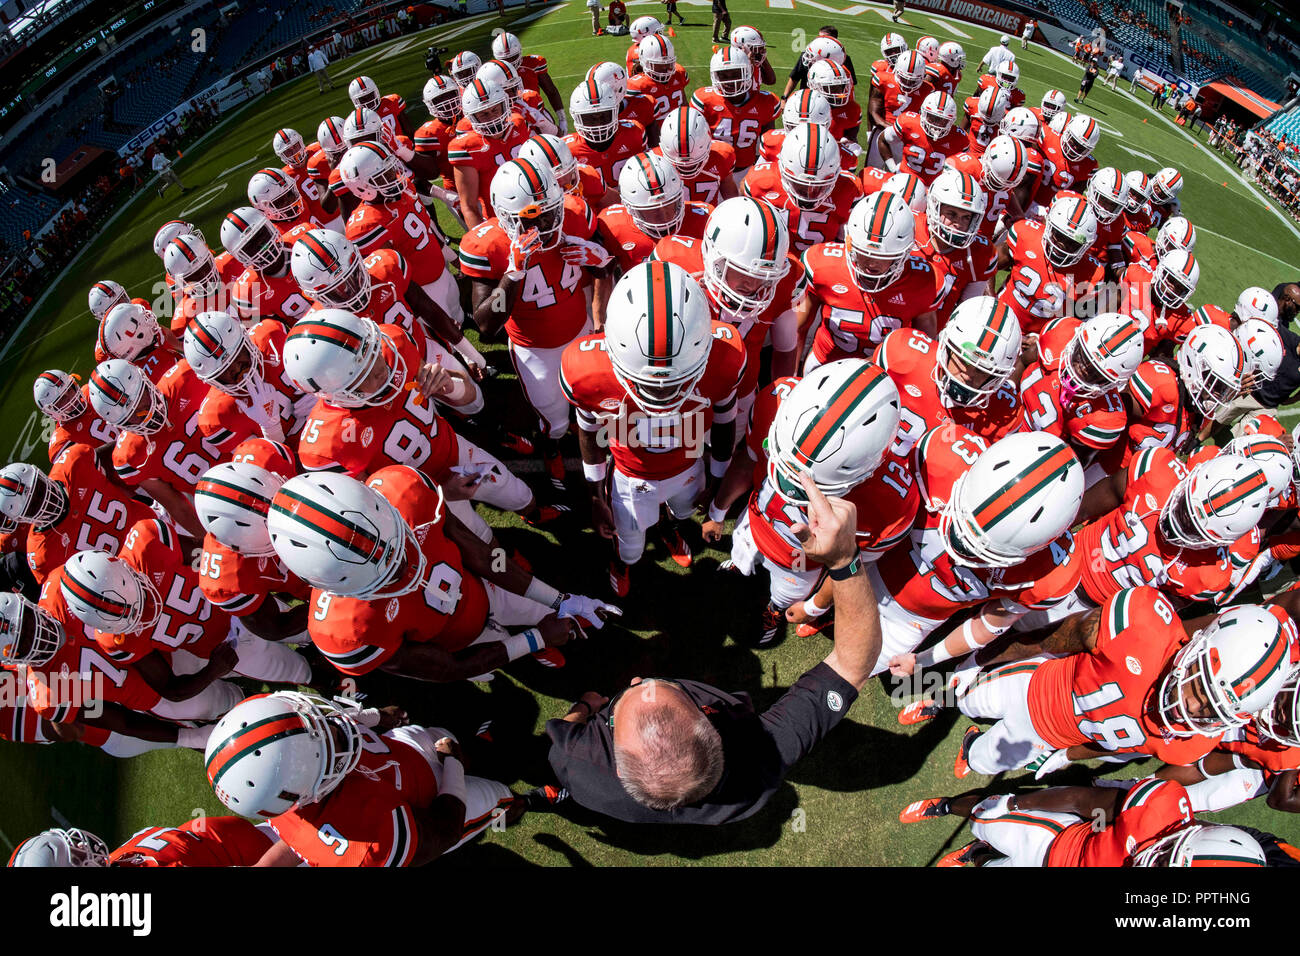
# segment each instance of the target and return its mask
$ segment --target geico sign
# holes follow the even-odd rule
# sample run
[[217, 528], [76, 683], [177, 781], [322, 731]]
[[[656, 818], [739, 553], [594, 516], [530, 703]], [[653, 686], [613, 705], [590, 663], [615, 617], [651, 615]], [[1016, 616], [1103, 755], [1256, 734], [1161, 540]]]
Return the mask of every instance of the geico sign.
[[1167, 83], [1171, 84], [1194, 98], [1200, 87], [1192, 83], [1172, 72], [1166, 65], [1162, 65], [1153, 59], [1140, 53], [1132, 52], [1128, 55], [1129, 64], [1159, 77]]

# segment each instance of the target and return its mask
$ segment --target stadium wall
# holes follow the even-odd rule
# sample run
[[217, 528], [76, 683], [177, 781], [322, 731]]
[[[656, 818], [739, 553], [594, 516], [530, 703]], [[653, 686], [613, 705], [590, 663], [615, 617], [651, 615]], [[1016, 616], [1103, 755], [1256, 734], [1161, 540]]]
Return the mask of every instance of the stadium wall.
[[[1194, 99], [1200, 90], [1200, 85], [1175, 72], [1165, 64], [1158, 63], [1152, 56], [1125, 46], [1106, 33], [1106, 50], [1110, 52], [1119, 51], [1124, 59], [1123, 77], [1130, 81], [1136, 71], [1141, 70], [1146, 74], [1157, 76], [1167, 84], [1171, 84]], [[1040, 24], [1040, 31], [1051, 46], [1066, 55], [1073, 55], [1073, 42], [1080, 35], [1089, 36], [1094, 28], [1063, 18], [1058, 18], [1061, 26], [1045, 23]]]

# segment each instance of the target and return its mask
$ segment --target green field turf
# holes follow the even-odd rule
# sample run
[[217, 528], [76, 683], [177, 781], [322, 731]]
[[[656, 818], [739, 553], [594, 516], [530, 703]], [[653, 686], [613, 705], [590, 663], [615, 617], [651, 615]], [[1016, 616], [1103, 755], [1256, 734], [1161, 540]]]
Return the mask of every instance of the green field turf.
[[[888, 683], [870, 683], [848, 719], [801, 765], [762, 814], [723, 829], [626, 828], [567, 811], [564, 816], [536, 815], [451, 856], [440, 865], [571, 864], [926, 865], [970, 838], [956, 820], [901, 828], [896, 814], [913, 799], [983, 786], [1009, 789], [1024, 780], [953, 779], [951, 765], [965, 721], [954, 714], [915, 729], [900, 727]], [[765, 596], [766, 584], [717, 571], [725, 551], [697, 549], [696, 565], [685, 575], [653, 540], [646, 559], [636, 570], [624, 620], [568, 653], [569, 667], [555, 672], [521, 660], [490, 684], [438, 687], [381, 676], [360, 681], [372, 704], [400, 701], [419, 722], [448, 726], [466, 742], [472, 771], [526, 788], [549, 781], [540, 727], [586, 689], [612, 693], [635, 675], [689, 676], [751, 693], [763, 707], [830, 649], [825, 638], [789, 639], [774, 649], [755, 652], [749, 645]], [[97, 279], [114, 278], [135, 294], [155, 298], [162, 270], [149, 245], [155, 228], [168, 217], [194, 218], [215, 247], [223, 213], [245, 202], [244, 185], [259, 165], [275, 162], [270, 146], [274, 129], [291, 124], [309, 140], [323, 115], [347, 111], [346, 80], [359, 71], [373, 76], [385, 92], [399, 91], [420, 119], [424, 46], [465, 27], [460, 23], [370, 49], [330, 68], [343, 83], [322, 97], [308, 76], [238, 111], [175, 165], [192, 193], [160, 199], [145, 189], [53, 288], [15, 343], [0, 356], [0, 419], [7, 422], [9, 456], [43, 462], [44, 446], [29, 394], [32, 376], [50, 366], [89, 374], [94, 331], [85, 292]], [[1266, 200], [1195, 138], [1133, 96], [1096, 86], [1086, 106], [1106, 130], [1097, 152], [1100, 162], [1152, 172], [1169, 163], [1184, 171], [1183, 209], [1198, 225], [1202, 282], [1195, 302], [1231, 306], [1242, 286], [1292, 280], [1300, 263], [1300, 231], [1274, 214]], [[165, 751], [121, 762], [78, 746], [35, 748], [0, 744], [0, 843], [9, 844], [45, 827], [68, 820], [119, 843], [142, 825], [180, 823], [199, 811], [221, 813], [194, 752]], [[774, 10], [755, 0], [736, 0], [733, 23], [751, 22], [765, 33], [781, 87], [794, 58], [822, 23], [835, 22], [864, 83], [890, 22], [886, 5], [870, 4], [855, 16], [828, 13], [822, 4]], [[574, 475], [576, 518], [556, 538], [490, 515], [507, 544], [520, 547], [545, 579], [564, 588], [604, 595], [607, 551], [582, 524], [586, 509]], [[603, 57], [622, 62], [627, 38], [591, 38], [586, 7], [570, 1], [519, 28], [527, 52], [545, 55], [565, 97], [589, 64]], [[1023, 53], [1013, 43], [1031, 106], [1052, 86], [1074, 95], [1080, 71], [1068, 60], [1039, 46]], [[998, 35], [974, 26], [911, 13], [897, 29], [913, 42], [925, 33], [963, 43], [970, 62], [961, 92], [972, 89], [975, 64]], [[678, 56], [698, 86], [707, 84], [710, 14], [705, 0], [680, 0], [690, 24], [676, 27]], [[1300, 840], [1300, 822], [1256, 802], [1218, 816]], [[487, 16], [443, 45], [485, 53], [490, 30], [503, 22]], [[507, 375], [491, 385], [491, 400], [518, 416], [519, 400]], [[652, 0], [632, 0], [632, 16], [663, 11]], [[494, 718], [490, 746], [471, 740], [487, 718]], [[1078, 783], [1088, 775], [1075, 767], [1055, 779]], [[1132, 764], [1115, 775], [1134, 776], [1155, 767]], [[492, 361], [510, 367], [498, 346]]]

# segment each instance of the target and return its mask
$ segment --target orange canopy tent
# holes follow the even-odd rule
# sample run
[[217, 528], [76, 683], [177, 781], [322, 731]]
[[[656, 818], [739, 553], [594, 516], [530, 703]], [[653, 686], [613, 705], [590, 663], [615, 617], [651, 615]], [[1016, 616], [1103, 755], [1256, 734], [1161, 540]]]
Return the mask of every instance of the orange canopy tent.
[[1212, 98], [1206, 94], [1214, 94], [1214, 98], [1228, 100], [1239, 107], [1262, 119], [1271, 115], [1280, 108], [1280, 104], [1274, 102], [1246, 87], [1236, 77], [1227, 77], [1201, 87], [1199, 94], [1203, 102]]

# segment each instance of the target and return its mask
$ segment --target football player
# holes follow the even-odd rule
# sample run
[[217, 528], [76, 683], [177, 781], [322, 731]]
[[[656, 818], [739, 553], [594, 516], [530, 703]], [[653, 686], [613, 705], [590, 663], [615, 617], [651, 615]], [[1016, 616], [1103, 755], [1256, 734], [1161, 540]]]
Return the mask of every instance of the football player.
[[1128, 266], [1122, 278], [1120, 310], [1136, 317], [1143, 325], [1146, 352], [1153, 358], [1171, 358], [1175, 346], [1183, 343], [1190, 331], [1199, 324], [1189, 304], [1199, 282], [1201, 267], [1193, 254], [1183, 249], [1174, 249], [1158, 259], [1152, 270], [1138, 262]]
[[954, 41], [947, 41], [939, 45], [938, 61], [928, 61], [926, 68], [926, 80], [934, 90], [943, 92], [955, 98], [965, 64], [965, 53], [961, 45]]
[[113, 307], [101, 323], [96, 350], [103, 358], [99, 360], [124, 359], [139, 367], [156, 385], [183, 354], [176, 335], [160, 326], [154, 313], [146, 306], [131, 302]]
[[[570, 412], [558, 379], [562, 352], [570, 342], [603, 325], [608, 289], [607, 267], [612, 257], [592, 239], [594, 222], [590, 215], [567, 214], [565, 196], [549, 167], [519, 159], [503, 165], [493, 181], [493, 195], [498, 217], [464, 235], [460, 247], [461, 271], [470, 279], [475, 322], [485, 337], [491, 340], [504, 328], [524, 396], [538, 417], [542, 456], [553, 484], [562, 489], [565, 475], [557, 441], [567, 433]], [[585, 114], [575, 110], [574, 121], [580, 130], [587, 121]], [[575, 197], [569, 197], [581, 212], [586, 207]]]
[[628, 33], [631, 43], [625, 55], [625, 68], [628, 76], [633, 76], [640, 72], [639, 53], [639, 46], [641, 41], [649, 35], [664, 33], [664, 25], [656, 18], [648, 15], [638, 18], [632, 22]]
[[937, 308], [937, 319], [941, 329], [948, 321], [962, 301], [988, 294], [996, 269], [997, 251], [991, 242], [978, 233], [984, 221], [987, 199], [984, 190], [973, 177], [946, 165], [928, 189], [925, 216], [917, 216], [915, 240], [918, 250], [927, 258], [942, 286], [943, 297]]
[[[510, 561], [498, 560], [499, 551], [461, 523], [445, 505], [444, 490], [422, 473], [402, 465], [376, 471], [368, 486], [343, 474], [302, 475], [286, 481], [272, 501], [266, 524], [275, 550], [291, 571], [313, 586], [308, 627], [313, 643], [338, 670], [355, 676], [378, 669], [419, 680], [441, 682], [483, 675], [514, 660], [583, 636], [582, 623], [599, 628], [610, 606], [579, 595], [562, 594]], [[512, 635], [506, 628], [521, 626], [528, 629]], [[550, 660], [551, 666], [560, 666], [562, 657]], [[345, 528], [346, 544], [338, 539]]]
[[770, 92], [755, 88], [748, 56], [738, 47], [720, 47], [710, 60], [710, 85], [696, 90], [690, 104], [704, 114], [714, 139], [731, 145], [736, 153], [733, 179], [738, 186], [757, 159], [759, 141], [764, 132], [772, 129], [781, 107], [780, 101]]
[[409, 119], [406, 114], [404, 99], [398, 94], [381, 95], [377, 85], [370, 77], [362, 75], [349, 82], [348, 93], [355, 109], [367, 109], [376, 112], [391, 135], [403, 134], [409, 138], [411, 134]]
[[618, 108], [618, 119], [634, 122], [641, 127], [643, 136], [641, 149], [654, 142], [652, 128], [655, 124], [655, 102], [652, 96], [641, 93], [629, 93], [629, 78], [624, 68], [610, 61], [601, 61], [588, 68], [586, 80], [595, 82], [598, 86], [612, 89]]
[[148, 826], [137, 832], [123, 845], [110, 853], [106, 844], [94, 834], [78, 829], [51, 829], [22, 842], [11, 858], [10, 866], [79, 867], [228, 867], [255, 865], [275, 841], [264, 825], [260, 826], [236, 816], [200, 816], [175, 827]]
[[91, 446], [73, 443], [67, 446], [52, 465], [48, 476], [31, 464], [13, 463], [0, 470], [0, 513], [11, 521], [28, 525], [26, 560], [35, 582], [41, 584], [53, 569], [63, 564], [77, 551], [91, 549], [115, 552], [132, 524], [151, 515], [149, 508], [104, 473]]
[[[273, 150], [284, 165], [281, 169], [282, 173], [293, 180], [303, 201], [305, 218], [318, 223], [327, 228], [341, 229], [343, 224], [337, 198], [328, 189], [328, 183], [322, 184], [312, 175], [309, 166], [312, 150], [305, 143], [300, 133], [292, 128], [282, 128], [276, 132], [273, 138]], [[316, 150], [320, 149], [319, 143], [315, 143]]]
[[[603, 332], [573, 342], [563, 353], [560, 377], [564, 394], [577, 410], [580, 450], [597, 533], [616, 540], [616, 554], [610, 565], [610, 585], [617, 596], [628, 594], [631, 568], [643, 555], [646, 532], [658, 522], [662, 504], [676, 521], [688, 518], [705, 492], [706, 478], [703, 445], [709, 444], [707, 474], [714, 481], [723, 475], [733, 452], [737, 392], [747, 363], [744, 343], [735, 328], [713, 320], [705, 292], [681, 267], [663, 261], [632, 266], [611, 293], [609, 318]], [[690, 565], [690, 549], [674, 525], [666, 532], [670, 549], [678, 564]], [[612, 454], [614, 465], [610, 476], [607, 459]]]
[[1083, 114], [1072, 116], [1059, 133], [1054, 125], [1043, 127], [1041, 140], [1044, 165], [1042, 181], [1034, 198], [1038, 205], [1049, 206], [1057, 191], [1084, 188], [1092, 175], [1097, 171], [1098, 165], [1092, 154], [1100, 137], [1100, 128], [1096, 120]]
[[293, 176], [274, 168], [265, 168], [253, 174], [248, 182], [247, 195], [249, 204], [260, 211], [283, 236], [299, 224], [307, 224], [307, 228], [324, 228], [326, 222], [339, 217], [330, 217], [322, 212], [312, 212]]
[[933, 90], [927, 81], [926, 63], [923, 57], [915, 51], [905, 51], [891, 61], [889, 70], [878, 73], [873, 65], [872, 86], [868, 107], [868, 111], [874, 127], [880, 129], [891, 126], [899, 115], [920, 105]]
[[620, 92], [611, 82], [601, 83], [590, 70], [587, 78], [575, 87], [570, 98], [570, 109], [575, 131], [564, 138], [576, 162], [587, 165], [598, 172], [603, 183], [609, 188], [615, 188], [625, 163], [645, 149], [646, 133], [640, 122], [629, 118], [620, 118]]
[[643, 39], [638, 47], [641, 72], [627, 80], [628, 94], [644, 96], [653, 101], [652, 123], [645, 128], [653, 144], [659, 141], [659, 126], [668, 115], [685, 105], [685, 91], [688, 81], [686, 68], [678, 63], [673, 43], [664, 34], [653, 34]]
[[[774, 129], [764, 133], [760, 141], [759, 155], [761, 160], [772, 163], [777, 162], [787, 131], [806, 123], [829, 127], [831, 119], [831, 107], [823, 95], [811, 89], [805, 89], [786, 100], [782, 112], [783, 129]], [[851, 174], [856, 168], [861, 149], [856, 143], [848, 144], [839, 141], [840, 167]]]
[[[740, 193], [732, 176], [735, 166], [735, 150], [731, 145], [714, 140], [705, 115], [689, 105], [669, 111], [660, 126], [658, 144], [651, 152], [668, 160], [676, 170], [688, 200], [714, 206]], [[765, 138], [773, 135], [770, 131]]]
[[1127, 231], [1127, 222], [1124, 216], [1128, 195], [1128, 186], [1124, 174], [1115, 167], [1104, 167], [1097, 170], [1088, 180], [1084, 193], [1098, 223], [1097, 235], [1090, 253], [1106, 266], [1108, 276], [1118, 275], [1124, 268], [1124, 236]]
[[1183, 185], [1183, 179], [1178, 170], [1172, 167], [1164, 167], [1151, 177], [1150, 218], [1152, 227], [1159, 229], [1168, 219], [1181, 215], [1181, 207], [1178, 197]]
[[858, 149], [856, 142], [860, 128], [862, 113], [861, 108], [854, 98], [854, 83], [851, 75], [846, 67], [831, 60], [819, 60], [808, 71], [808, 90], [822, 94], [831, 107], [830, 130], [834, 138], [851, 149]]
[[[563, 138], [548, 134], [536, 134], [521, 147], [518, 158], [527, 160], [537, 166], [549, 165], [561, 187], [567, 195], [585, 203], [592, 212], [597, 212], [619, 201], [619, 195], [616, 184], [607, 188], [600, 174], [590, 166], [577, 163]], [[570, 200], [566, 198], [566, 207], [573, 206]]]
[[453, 216], [459, 221], [461, 216], [460, 204], [454, 188], [454, 175], [448, 160], [448, 151], [451, 141], [456, 135], [457, 124], [463, 117], [460, 92], [455, 83], [445, 76], [437, 75], [427, 80], [421, 96], [431, 118], [416, 130], [413, 139], [415, 152], [429, 160], [432, 164], [426, 190], [446, 206]]
[[40, 412], [54, 423], [47, 451], [51, 465], [66, 447], [75, 443], [83, 443], [97, 449], [111, 448], [120, 430], [100, 418], [91, 406], [88, 385], [79, 385], [76, 378], [60, 370], [47, 370], [36, 376], [33, 385], [34, 402]]
[[529, 137], [528, 128], [522, 117], [511, 112], [509, 96], [498, 84], [481, 82], [476, 79], [463, 88], [461, 96], [462, 111], [472, 130], [457, 136], [448, 145], [447, 160], [452, 168], [456, 194], [460, 200], [461, 221], [471, 230], [494, 215], [490, 197], [490, 189], [493, 177], [500, 165], [517, 154], [519, 148]]
[[303, 295], [291, 271], [291, 251], [293, 243], [310, 229], [296, 227], [283, 237], [258, 209], [246, 206], [237, 208], [226, 215], [221, 227], [221, 241], [226, 250], [245, 267], [243, 273], [232, 283], [231, 297], [238, 319], [253, 326], [265, 319], [276, 320], [285, 327], [291, 325], [307, 312], [312, 304]]
[[[255, 866], [421, 866], [473, 839], [491, 824], [516, 822], [536, 797], [514, 795], [503, 783], [466, 775], [458, 742], [441, 729], [398, 725], [394, 715], [286, 692], [253, 697], [216, 724], [205, 757], [208, 778], [219, 799], [235, 813], [268, 820], [278, 839]], [[282, 728], [273, 740], [264, 739], [267, 727]]]
[[992, 242], [998, 238], [999, 232], [1021, 218], [1020, 188], [1030, 174], [1030, 159], [1022, 143], [1012, 136], [999, 134], [979, 156], [966, 151], [950, 157], [946, 163], [960, 172], [970, 175], [986, 192], [986, 207], [978, 233]]
[[357, 201], [348, 191], [338, 174], [337, 165], [349, 146], [344, 136], [344, 118], [332, 115], [321, 122], [317, 131], [319, 148], [311, 153], [307, 161], [308, 174], [323, 192], [327, 192], [338, 201], [338, 218], [345, 220], [355, 206]]
[[884, 191], [863, 197], [853, 207], [846, 225], [844, 242], [821, 243], [808, 249], [802, 257], [809, 290], [798, 310], [800, 329], [806, 333], [811, 320], [819, 320], [805, 371], [838, 358], [869, 355], [891, 330], [910, 325], [933, 332], [937, 324], [936, 311], [943, 293], [930, 264], [922, 256], [913, 254], [915, 219], [907, 204], [894, 193]]
[[517, 71], [525, 89], [543, 94], [549, 103], [561, 135], [567, 133], [567, 118], [565, 114], [563, 100], [550, 74], [546, 58], [535, 55], [524, 55], [518, 36], [502, 30], [493, 37], [491, 49], [494, 58], [507, 63]]
[[776, 83], [776, 76], [773, 68], [767, 57], [767, 49], [764, 37], [756, 28], [748, 25], [734, 27], [729, 37], [730, 45], [739, 47], [747, 53], [753, 67], [756, 87], [770, 85]]
[[1006, 91], [998, 87], [990, 87], [977, 97], [967, 98], [964, 104], [965, 118], [963, 124], [966, 140], [965, 151], [977, 157], [983, 153], [996, 136], [1001, 133], [1001, 126], [1010, 107], [1010, 98]]
[[619, 177], [621, 202], [605, 208], [597, 216], [597, 237], [624, 273], [647, 259], [658, 241], [671, 234], [696, 239], [701, 239], [712, 207], [702, 203], [686, 201], [684, 187], [674, 167], [664, 156], [641, 152], [625, 165]]
[[786, 132], [776, 164], [761, 161], [753, 166], [743, 180], [741, 188], [744, 195], [768, 202], [782, 213], [786, 221], [793, 250], [798, 255], [818, 243], [838, 242], [842, 236], [854, 203], [861, 194], [856, 177], [840, 168], [840, 152], [828, 126], [801, 124]]
[[999, 301], [1014, 311], [1025, 334], [1038, 333], [1051, 320], [1076, 311], [1075, 303], [1096, 294], [1104, 277], [1103, 265], [1088, 253], [1096, 239], [1096, 218], [1086, 200], [1077, 194], [1067, 194], [1054, 199], [1044, 221], [1021, 219], [1008, 229], [1006, 246], [998, 252], [998, 270], [1008, 269], [1009, 273], [998, 295]]
[[168, 273], [175, 281], [175, 287], [178, 297], [170, 322], [170, 330], [178, 338], [182, 333], [192, 317], [203, 311], [235, 309], [231, 294], [231, 286], [244, 271], [244, 267], [228, 253], [223, 251], [220, 257], [214, 257], [202, 237], [182, 233], [170, 242], [164, 252], [164, 262]]
[[908, 111], [898, 116], [892, 126], [884, 128], [879, 136], [873, 140], [873, 147], [883, 155], [868, 157], [868, 164], [882, 167], [893, 173], [905, 168], [918, 175], [928, 188], [943, 169], [948, 157], [963, 152], [966, 147], [966, 138], [954, 128], [956, 106], [952, 97], [937, 91], [928, 95], [922, 103], [919, 112]]

